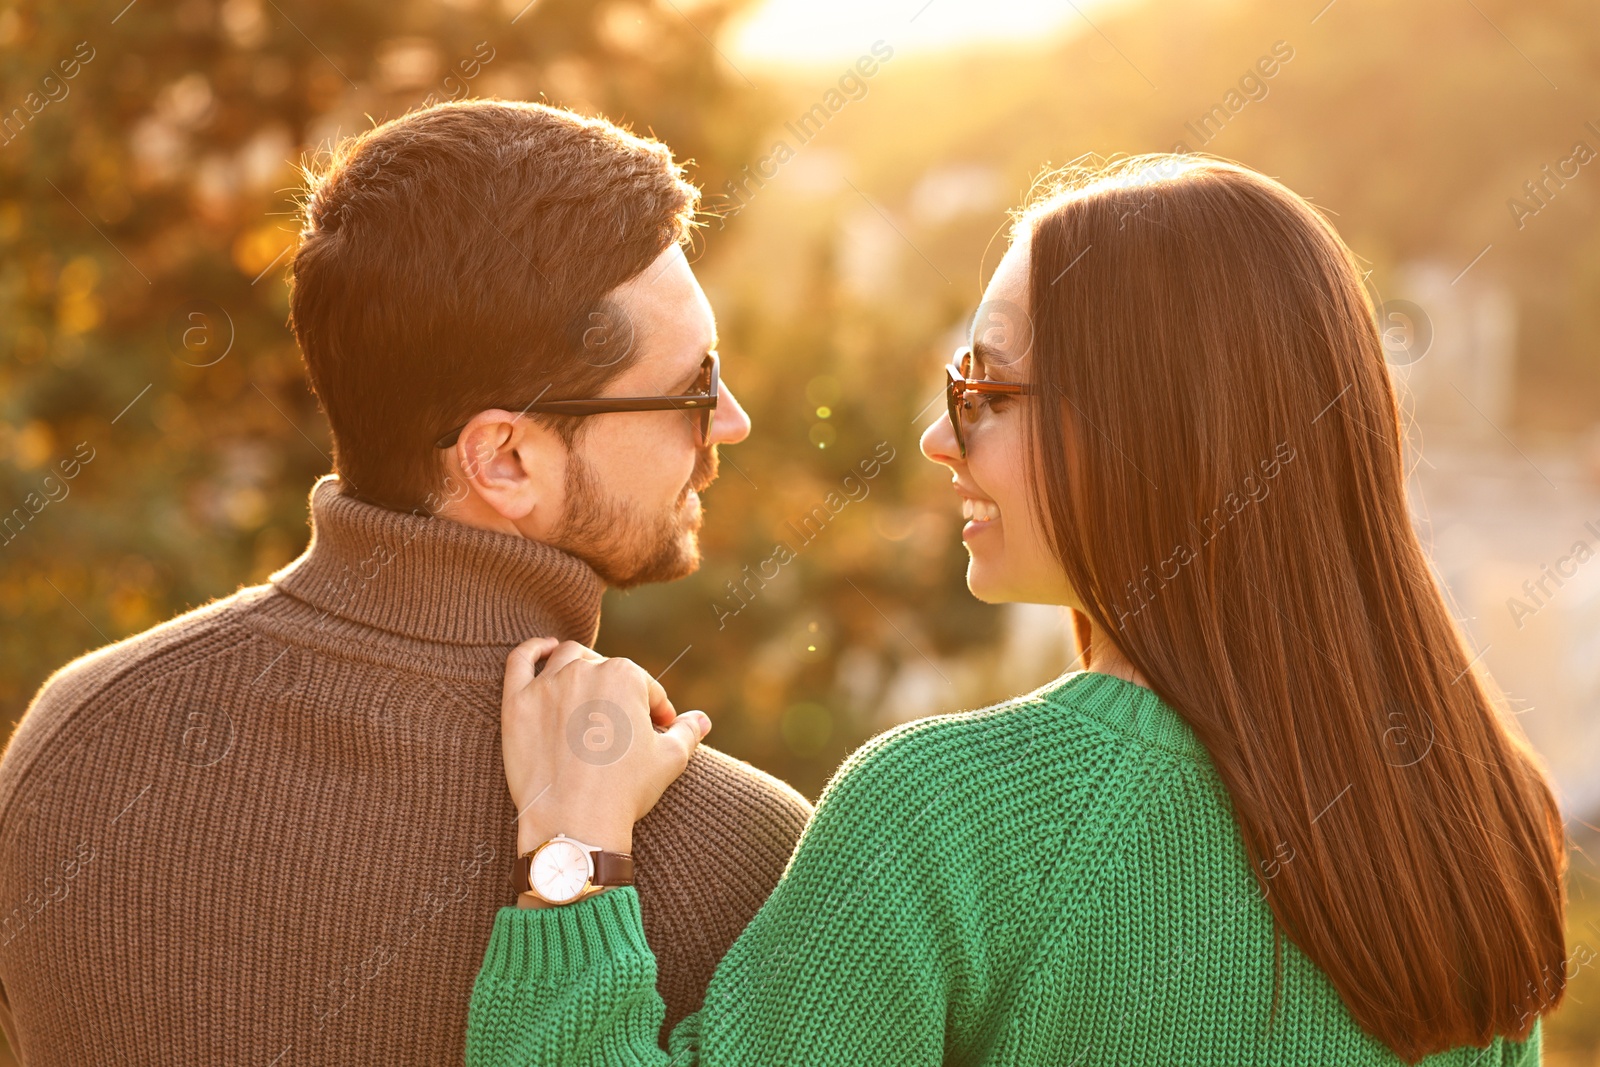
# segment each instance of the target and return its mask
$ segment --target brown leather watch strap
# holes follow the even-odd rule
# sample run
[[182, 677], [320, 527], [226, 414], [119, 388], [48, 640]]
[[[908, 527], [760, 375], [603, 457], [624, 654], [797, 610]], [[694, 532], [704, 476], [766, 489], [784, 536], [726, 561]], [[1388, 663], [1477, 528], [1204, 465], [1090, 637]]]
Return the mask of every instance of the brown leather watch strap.
[[595, 874], [591, 884], [599, 886], [619, 886], [634, 884], [632, 855], [600, 850], [596, 850], [590, 854], [594, 859]]

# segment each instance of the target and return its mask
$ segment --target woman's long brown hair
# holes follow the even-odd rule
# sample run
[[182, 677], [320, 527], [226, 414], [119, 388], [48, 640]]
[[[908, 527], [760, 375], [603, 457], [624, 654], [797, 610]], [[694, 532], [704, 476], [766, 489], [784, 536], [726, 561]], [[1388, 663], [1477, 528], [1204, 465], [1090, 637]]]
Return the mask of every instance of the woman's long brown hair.
[[1031, 380], [1042, 388], [1028, 427], [1038, 505], [1055, 552], [1086, 609], [1074, 628], [1108, 636], [1195, 731], [1227, 788], [1251, 863], [1279, 929], [1326, 973], [1356, 1022], [1410, 1063], [1444, 1049], [1522, 1036], [1565, 992], [1562, 817], [1540, 763], [1496, 697], [1447, 606], [1407, 514], [1400, 414], [1370, 301], [1353, 256], [1321, 214], [1278, 182], [1219, 159], [1145, 156], [1061, 174], [1018, 215], [1015, 238], [1030, 241]]

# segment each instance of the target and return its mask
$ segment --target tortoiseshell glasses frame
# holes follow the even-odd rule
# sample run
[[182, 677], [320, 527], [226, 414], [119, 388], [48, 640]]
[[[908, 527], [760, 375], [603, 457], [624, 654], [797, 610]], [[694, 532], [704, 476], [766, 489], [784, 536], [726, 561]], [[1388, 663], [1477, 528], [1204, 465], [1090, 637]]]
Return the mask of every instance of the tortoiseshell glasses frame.
[[950, 420], [962, 458], [966, 458], [963, 424], [971, 410], [968, 394], [1010, 395], [1036, 395], [1037, 389], [1026, 383], [970, 378], [973, 358], [972, 346], [961, 346], [945, 369], [947, 377], [947, 403]]

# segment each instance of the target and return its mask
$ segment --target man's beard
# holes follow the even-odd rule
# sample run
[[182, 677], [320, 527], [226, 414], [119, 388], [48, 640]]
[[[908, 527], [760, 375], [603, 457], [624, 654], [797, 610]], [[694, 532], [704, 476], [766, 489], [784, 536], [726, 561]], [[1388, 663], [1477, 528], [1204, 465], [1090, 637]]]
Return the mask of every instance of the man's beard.
[[667, 511], [646, 516], [631, 502], [614, 498], [576, 449], [569, 450], [566, 466], [567, 516], [550, 540], [553, 545], [586, 561], [610, 587], [625, 589], [642, 584], [677, 580], [694, 572], [699, 566], [698, 531], [702, 521], [698, 512], [686, 519], [682, 510], [691, 489], [700, 493], [717, 477], [718, 457], [715, 444], [698, 452], [692, 476]]

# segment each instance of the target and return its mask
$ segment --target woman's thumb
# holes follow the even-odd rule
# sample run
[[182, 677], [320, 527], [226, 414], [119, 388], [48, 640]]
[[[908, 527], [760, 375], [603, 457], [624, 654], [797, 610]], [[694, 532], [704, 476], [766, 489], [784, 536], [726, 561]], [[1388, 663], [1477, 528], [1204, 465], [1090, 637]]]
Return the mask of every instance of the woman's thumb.
[[683, 755], [685, 765], [699, 742], [711, 729], [711, 720], [703, 711], [692, 710], [679, 715], [668, 729], [663, 732], [663, 736], [671, 737]]
[[692, 737], [697, 741], [705, 736], [711, 730], [712, 724], [708, 715], [703, 711], [696, 709], [679, 715], [675, 721], [674, 725], [682, 724], [687, 722], [690, 728]]

